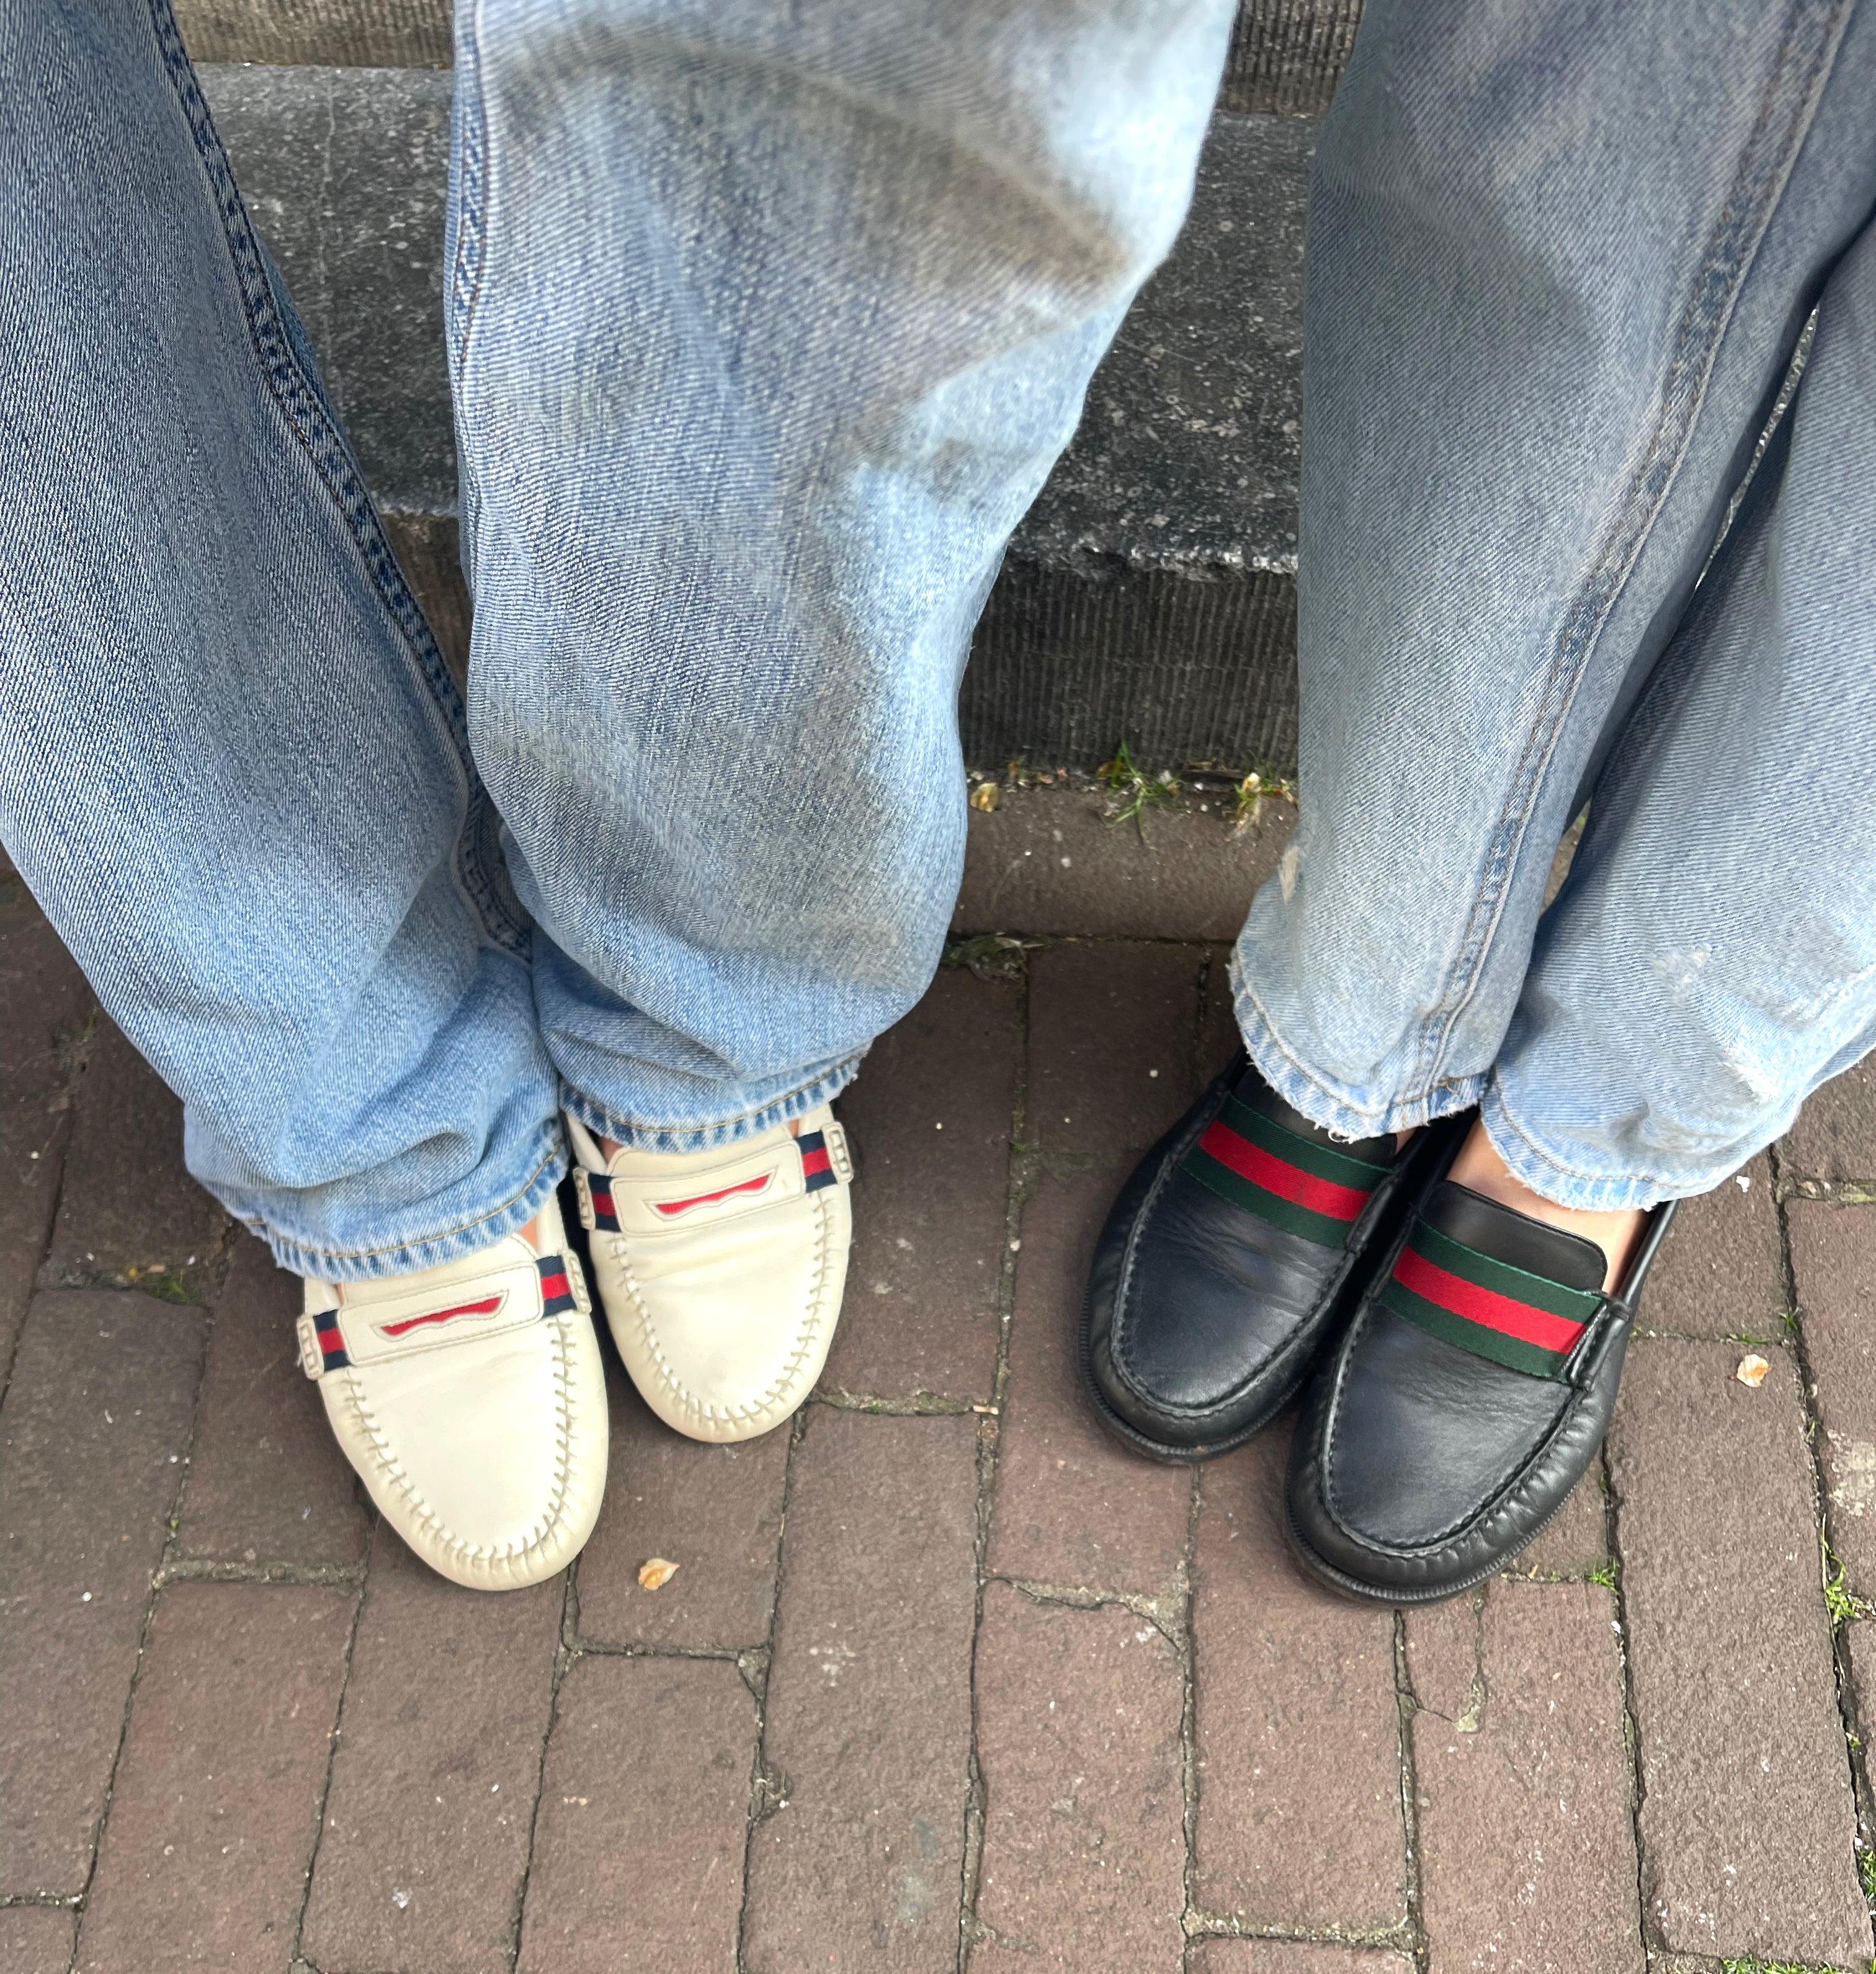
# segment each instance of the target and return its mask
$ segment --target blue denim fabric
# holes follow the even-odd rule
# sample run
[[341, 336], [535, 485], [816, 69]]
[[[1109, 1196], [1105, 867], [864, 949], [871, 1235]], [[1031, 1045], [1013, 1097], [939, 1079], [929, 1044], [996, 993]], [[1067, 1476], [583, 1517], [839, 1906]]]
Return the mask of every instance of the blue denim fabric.
[[468, 714], [475, 759], [501, 815], [518, 891], [540, 927], [533, 982], [543, 1038], [582, 1123], [612, 1136], [672, 1149], [731, 1135], [823, 1100], [930, 981], [961, 870], [966, 812], [955, 703], [968, 641], [1009, 533], [1074, 429], [1087, 380], [1137, 286], [1170, 245], [1184, 213], [1230, 23], [1228, 5], [1106, 0], [1074, 13], [973, 0], [933, 7], [486, 0], [461, 9], [449, 328], [477, 601]]
[[1071, 432], [1094, 362], [1181, 221], [1230, 26], [1229, 0], [1093, 0], [1068, 12], [979, 0], [782, 8], [749, 0], [478, 0], [461, 10], [448, 317], [477, 615], [466, 710], [385, 543], [286, 296], [252, 235], [163, 0], [0, 1], [0, 838], [124, 1031], [185, 1100], [189, 1169], [296, 1270], [337, 1280], [434, 1264], [524, 1222], [565, 1169], [558, 1103], [614, 1137], [673, 1149], [730, 1139], [821, 1101], [930, 979], [959, 871], [966, 814], [954, 703], [969, 633], [1012, 526]]
[[[0, 833], [116, 1019], [185, 1100], [190, 1168], [299, 1269], [336, 1279], [425, 1265], [482, 1244], [531, 1215], [564, 1167], [557, 1102], [613, 1136], [674, 1148], [732, 1139], [829, 1094], [930, 974], [959, 869], [965, 815], [953, 717], [958, 667], [1006, 534], [1064, 441], [1112, 326], [1178, 227], [1229, 22], [1222, 3], [817, 7], [483, 0], [461, 17], [448, 310], [477, 621], [466, 709], [384, 543], [285, 296], [250, 231], [162, 0], [0, 0]], [[1312, 228], [1302, 545], [1303, 822], [1237, 953], [1240, 1020], [1264, 1071], [1310, 1115], [1352, 1133], [1406, 1125], [1474, 1101], [1520, 1176], [1570, 1204], [1615, 1206], [1709, 1187], [1784, 1125], [1805, 1091], [1876, 1040], [1876, 811], [1863, 798], [1876, 730], [1874, 22], [1851, 4], [1373, 0], [1319, 159]], [[1706, 581], [1694, 586], [1812, 305], [1820, 326], [1795, 408]], [[1589, 790], [1594, 819], [1563, 898], [1539, 919], [1551, 847]]]
[[[1277, 876], [1257, 899], [1234, 958], [1238, 1012], [1254, 1058], [1288, 1100], [1330, 1129], [1366, 1136], [1481, 1103], [1492, 1139], [1519, 1178], [1566, 1205], [1614, 1209], [1710, 1189], [1788, 1125], [1807, 1092], [1876, 1044], [1876, 9], [1839, 0], [1632, 6], [1592, 0], [1371, 1], [1316, 161], [1310, 217], [1299, 582], [1303, 712], [1300, 825]], [[1789, 416], [1706, 579], [1696, 586], [1812, 307], [1816, 340]], [[1586, 795], [1591, 819], [1565, 890], [1540, 920], [1552, 852]]]

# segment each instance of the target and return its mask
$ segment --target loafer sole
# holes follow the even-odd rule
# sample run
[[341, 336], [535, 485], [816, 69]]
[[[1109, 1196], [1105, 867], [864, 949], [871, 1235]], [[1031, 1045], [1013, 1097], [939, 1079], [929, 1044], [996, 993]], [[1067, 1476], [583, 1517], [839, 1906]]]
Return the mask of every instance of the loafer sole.
[[1503, 1572], [1506, 1566], [1559, 1517], [1567, 1497], [1531, 1528], [1515, 1549], [1449, 1583], [1409, 1589], [1386, 1589], [1346, 1573], [1319, 1556], [1297, 1529], [1287, 1497], [1284, 1503], [1281, 1526], [1288, 1548], [1305, 1572], [1350, 1602], [1369, 1607], [1396, 1608], [1440, 1602], [1460, 1595]]

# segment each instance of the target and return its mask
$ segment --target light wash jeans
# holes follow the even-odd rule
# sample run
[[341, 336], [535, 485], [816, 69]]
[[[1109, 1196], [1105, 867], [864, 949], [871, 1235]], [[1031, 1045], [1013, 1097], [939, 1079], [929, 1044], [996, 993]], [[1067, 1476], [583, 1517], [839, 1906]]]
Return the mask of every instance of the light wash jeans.
[[[448, 316], [477, 621], [465, 709], [385, 544], [287, 298], [250, 230], [162, 0], [0, 0], [0, 836], [123, 1028], [185, 1100], [190, 1169], [296, 1269], [339, 1279], [421, 1266], [483, 1244], [532, 1215], [565, 1169], [558, 1103], [614, 1137], [673, 1149], [730, 1139], [822, 1101], [929, 979], [956, 882], [966, 818], [954, 715], [959, 667], [1005, 538], [1072, 430], [1090, 371], [1181, 220], [1230, 21], [1223, 0], [476, 0], [459, 18]], [[1872, 22], [1838, 5], [1375, 4], [1320, 160], [1314, 222], [1304, 530], [1304, 816], [1294, 855], [1253, 913], [1237, 963], [1245, 1033], [1264, 1070], [1310, 1115], [1363, 1131], [1477, 1101], [1525, 1176], [1579, 1205], [1701, 1190], [1781, 1128], [1807, 1089], [1876, 1040], [1876, 844], [1863, 798], [1876, 722], [1872, 317]], [[1822, 290], [1823, 318], [1794, 417], [1691, 614], [1687, 598], [1802, 320]], [[1537, 933], [1542, 871], [1582, 784], [1597, 818], [1564, 899]]]
[[[1371, 0], [1316, 159], [1310, 224], [1299, 580], [1302, 713], [1300, 828], [1236, 948], [1236, 1008], [1258, 1066], [1292, 1103], [1329, 1127], [1366, 1136], [1480, 1103], [1494, 1145], [1526, 1183], [1569, 1205], [1619, 1208], [1710, 1189], [1789, 1125], [1805, 1094], [1876, 1043], [1876, 7], [1855, 1]], [[1793, 404], [1704, 582], [1695, 588], [1813, 307], [1815, 339]], [[1539, 917], [1553, 851], [1586, 796], [1590, 824], [1555, 909]]]

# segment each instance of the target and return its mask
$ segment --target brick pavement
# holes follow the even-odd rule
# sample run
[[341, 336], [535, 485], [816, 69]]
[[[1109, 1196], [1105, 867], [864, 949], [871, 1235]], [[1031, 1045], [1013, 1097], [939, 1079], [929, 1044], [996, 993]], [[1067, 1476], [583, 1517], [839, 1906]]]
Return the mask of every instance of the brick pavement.
[[[1648, 1306], [1604, 1461], [1517, 1570], [1464, 1600], [1397, 1618], [1332, 1601], [1291, 1569], [1273, 1520], [1286, 1428], [1196, 1474], [1136, 1462], [1093, 1431], [1074, 1396], [1068, 1328], [1090, 1244], [1117, 1179], [1231, 1044], [1220, 949], [1155, 939], [1057, 937], [945, 970], [843, 1105], [861, 1148], [860, 1245], [827, 1385], [790, 1431], [737, 1449], [696, 1447], [656, 1425], [612, 1368], [615, 1444], [605, 1519], [577, 1568], [536, 1591], [487, 1599], [442, 1585], [372, 1524], [293, 1363], [290, 1284], [182, 1175], [175, 1107], [121, 1043], [11, 878], [1, 880], [0, 1526], [0, 1974], [216, 1967], [257, 1974], [583, 1974], [585, 1969], [1255, 1974], [1720, 1974], [1721, 1969], [1868, 1968], [1873, 1941], [1858, 1867], [1876, 1722], [1876, 1086], [1858, 1074], [1819, 1094], [1789, 1139], [1688, 1215]], [[657, 1553], [681, 1565], [661, 1590], [639, 1589], [638, 1565]], [[1732, 1376], [1749, 1347], [1772, 1363], [1756, 1390]]]

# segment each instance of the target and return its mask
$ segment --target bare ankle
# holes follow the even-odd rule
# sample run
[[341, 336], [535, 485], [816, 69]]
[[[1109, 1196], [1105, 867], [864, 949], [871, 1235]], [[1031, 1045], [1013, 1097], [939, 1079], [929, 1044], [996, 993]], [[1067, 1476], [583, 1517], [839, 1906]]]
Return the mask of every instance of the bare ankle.
[[1566, 1207], [1536, 1192], [1511, 1172], [1479, 1121], [1475, 1122], [1451, 1169], [1449, 1176], [1458, 1183], [1539, 1221], [1594, 1241], [1607, 1258], [1604, 1289], [1616, 1288], [1648, 1218], [1642, 1210], [1592, 1211]]

